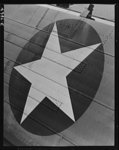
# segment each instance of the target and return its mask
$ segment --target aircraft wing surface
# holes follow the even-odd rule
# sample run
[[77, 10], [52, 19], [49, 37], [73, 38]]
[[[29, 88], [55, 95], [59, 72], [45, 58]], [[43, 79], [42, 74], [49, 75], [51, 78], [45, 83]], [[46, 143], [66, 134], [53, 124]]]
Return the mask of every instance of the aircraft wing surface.
[[[114, 145], [114, 62], [115, 58], [114, 35], [115, 29], [114, 22], [98, 19], [92, 20], [81, 17], [79, 13], [48, 5], [4, 5], [4, 12], [5, 15], [4, 20], [4, 137], [15, 146], [58, 146], [109, 145]], [[70, 73], [66, 76], [65, 81], [63, 76], [66, 71]], [[21, 119], [24, 119], [22, 124]]]

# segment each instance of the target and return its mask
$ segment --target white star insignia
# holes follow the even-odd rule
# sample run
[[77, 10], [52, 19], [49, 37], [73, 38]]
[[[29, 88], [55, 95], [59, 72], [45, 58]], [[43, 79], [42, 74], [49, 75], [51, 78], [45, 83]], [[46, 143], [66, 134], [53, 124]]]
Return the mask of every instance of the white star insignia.
[[69, 117], [75, 122], [75, 119], [72, 106], [69, 92], [67, 82], [66, 76], [77, 66], [100, 45], [100, 43], [86, 47], [80, 48], [72, 51], [66, 52], [62, 54], [61, 52], [58, 35], [57, 30], [56, 24], [55, 22], [54, 27], [52, 33], [51, 33], [48, 41], [45, 48], [41, 59], [28, 63], [14, 67], [18, 72], [28, 80], [31, 84], [31, 85], [26, 102], [21, 120], [21, 124], [28, 116], [45, 97], [46, 97], [51, 101], [58, 107]]

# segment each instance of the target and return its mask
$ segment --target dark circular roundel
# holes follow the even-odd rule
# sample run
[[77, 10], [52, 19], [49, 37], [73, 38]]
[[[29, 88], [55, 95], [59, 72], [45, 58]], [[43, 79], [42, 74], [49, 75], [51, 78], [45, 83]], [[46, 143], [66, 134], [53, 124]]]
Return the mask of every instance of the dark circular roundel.
[[[101, 43], [98, 47], [75, 68], [70, 72], [66, 78], [67, 80], [68, 88], [75, 119], [77, 121], [85, 112], [93, 100], [98, 89], [100, 84], [104, 67], [104, 52], [100, 37], [94, 29], [88, 24], [83, 21], [74, 19], [67, 19], [61, 20], [56, 22], [57, 29], [59, 37], [59, 41], [61, 49], [62, 54], [66, 52], [89, 46], [96, 44]], [[10, 79], [9, 86], [9, 98], [12, 110], [16, 120], [23, 128], [28, 131], [34, 134], [43, 136], [52, 135], [60, 132], [66, 129], [75, 123], [72, 119], [65, 114], [62, 110], [53, 103], [52, 103], [50, 99], [46, 97], [37, 106], [27, 117], [21, 124], [20, 123], [23, 113], [27, 98], [31, 85], [29, 81], [13, 68]], [[15, 66], [27, 63], [41, 59], [44, 49], [54, 26], [54, 23], [52, 23], [47, 26], [34, 35], [24, 47], [18, 56], [14, 65]]]

